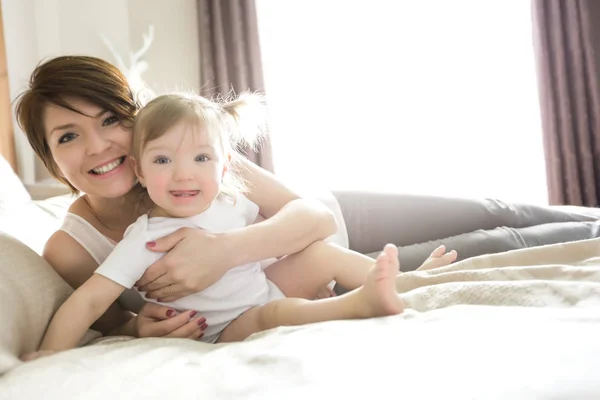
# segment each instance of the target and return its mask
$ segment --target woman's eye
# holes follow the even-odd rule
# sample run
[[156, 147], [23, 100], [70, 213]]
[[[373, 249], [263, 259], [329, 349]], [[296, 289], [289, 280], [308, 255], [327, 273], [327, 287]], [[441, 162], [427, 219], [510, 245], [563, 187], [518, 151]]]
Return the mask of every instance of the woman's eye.
[[210, 160], [210, 158], [208, 156], [204, 155], [197, 155], [195, 159], [196, 162], [206, 162]]
[[165, 164], [170, 162], [170, 160], [168, 158], [164, 157], [157, 157], [154, 162], [157, 164]]
[[76, 134], [72, 133], [65, 133], [59, 137], [58, 142], [60, 144], [66, 143], [76, 138]]
[[112, 115], [103, 120], [102, 126], [109, 126], [114, 124], [118, 122], [119, 120], [118, 116]]

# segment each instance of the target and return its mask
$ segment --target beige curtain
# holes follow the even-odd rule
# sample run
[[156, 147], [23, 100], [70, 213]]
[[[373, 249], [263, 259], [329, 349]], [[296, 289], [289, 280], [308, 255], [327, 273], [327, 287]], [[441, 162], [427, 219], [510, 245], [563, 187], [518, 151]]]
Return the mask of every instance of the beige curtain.
[[[228, 93], [232, 90], [236, 93], [249, 90], [264, 93], [264, 85], [259, 40], [255, 2], [254, 0], [198, 0], [198, 18], [201, 66], [201, 94], [209, 98], [215, 95]], [[274, 172], [271, 143], [268, 136], [257, 150], [245, 149], [246, 157], [263, 168]]]
[[0, 153], [10, 164], [17, 173], [17, 169], [15, 147], [14, 136], [12, 122], [12, 115], [8, 82], [7, 64], [4, 37], [4, 32], [1, 5], [0, 7]]

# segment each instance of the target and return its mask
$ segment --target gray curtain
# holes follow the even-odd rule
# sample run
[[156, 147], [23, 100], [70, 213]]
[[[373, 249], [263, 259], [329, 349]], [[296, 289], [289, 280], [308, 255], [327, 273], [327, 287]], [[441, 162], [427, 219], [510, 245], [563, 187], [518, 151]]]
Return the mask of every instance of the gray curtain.
[[[255, 1], [251, 0], [198, 0], [198, 22], [200, 40], [201, 76], [201, 95], [210, 98], [216, 95], [225, 95], [233, 91], [237, 93], [249, 90], [264, 93], [264, 86]], [[267, 136], [256, 150], [248, 148], [244, 149], [246, 157], [264, 169], [274, 172], [271, 142]]]
[[532, 0], [532, 9], [535, 51], [538, 70], [539, 90], [549, 196], [550, 204], [565, 204], [597, 207], [600, 203], [600, 27], [600, 0]]

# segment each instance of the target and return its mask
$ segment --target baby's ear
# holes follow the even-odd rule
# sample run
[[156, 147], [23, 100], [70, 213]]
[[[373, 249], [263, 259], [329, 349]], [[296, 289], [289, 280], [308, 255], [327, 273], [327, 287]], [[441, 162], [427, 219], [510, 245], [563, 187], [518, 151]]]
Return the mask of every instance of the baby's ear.
[[145, 184], [144, 179], [141, 173], [141, 170], [137, 161], [133, 156], [128, 157], [130, 164], [140, 183], [145, 187]]
[[130, 156], [128, 157], [130, 164], [134, 170], [134, 171], [137, 175], [138, 171], [138, 164], [136, 160], [133, 156]]
[[231, 160], [231, 153], [228, 153], [225, 157], [225, 161], [223, 164], [222, 179], [228, 170]]

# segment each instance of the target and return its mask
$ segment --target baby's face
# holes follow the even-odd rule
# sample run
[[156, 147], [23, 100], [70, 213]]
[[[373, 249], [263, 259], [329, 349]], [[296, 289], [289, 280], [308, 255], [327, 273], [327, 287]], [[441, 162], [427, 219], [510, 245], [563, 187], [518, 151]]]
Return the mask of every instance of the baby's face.
[[145, 147], [139, 162], [140, 182], [146, 186], [151, 200], [167, 215], [173, 217], [188, 217], [199, 214], [207, 209], [219, 193], [221, 182], [226, 169], [225, 157], [217, 144], [210, 140], [209, 135], [197, 127], [183, 122], [176, 125], [159, 138], [148, 142]]

